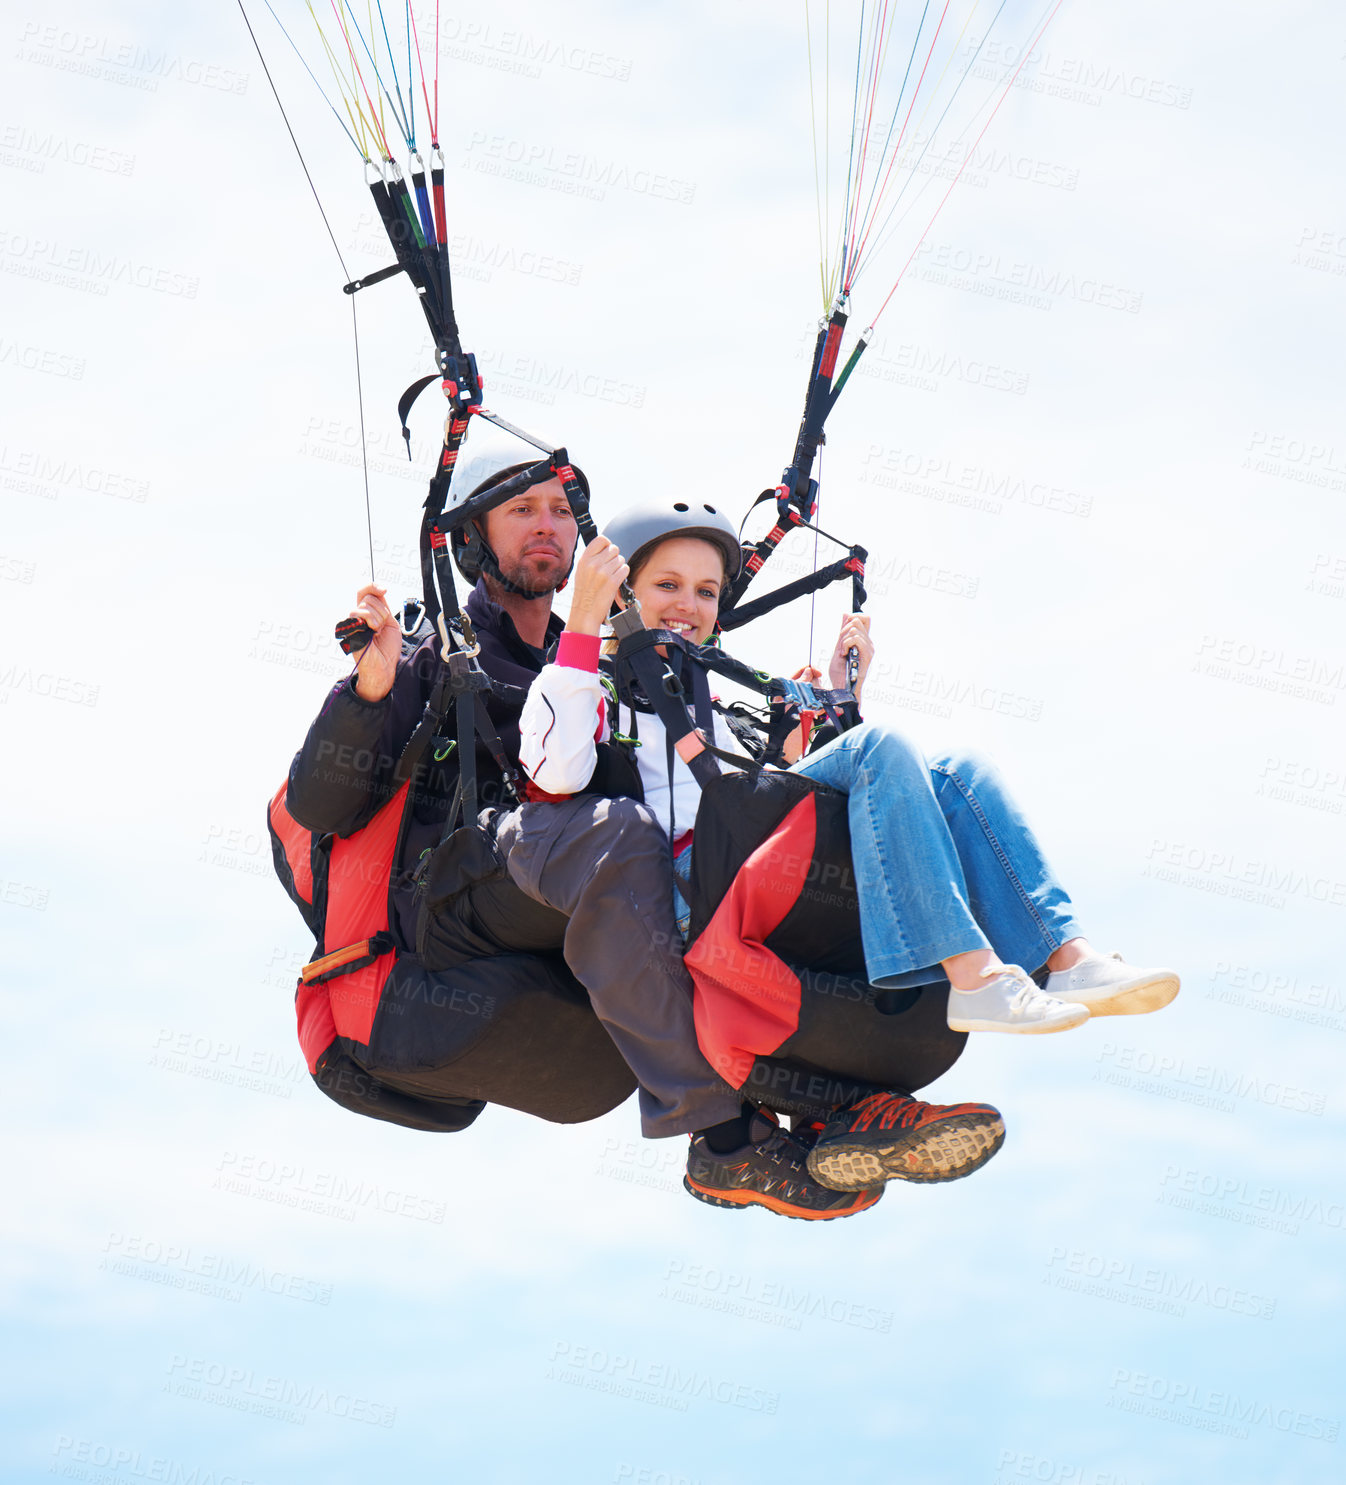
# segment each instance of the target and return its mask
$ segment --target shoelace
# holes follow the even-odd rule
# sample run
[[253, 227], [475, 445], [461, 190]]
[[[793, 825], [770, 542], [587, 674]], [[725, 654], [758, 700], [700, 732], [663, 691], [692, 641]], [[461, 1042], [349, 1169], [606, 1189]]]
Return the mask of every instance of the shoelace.
[[872, 1124], [876, 1123], [880, 1129], [901, 1128], [916, 1122], [920, 1115], [928, 1106], [901, 1095], [890, 1093], [875, 1093], [867, 1096], [855, 1104], [850, 1113], [853, 1120], [857, 1118], [869, 1118]]
[[1025, 977], [1024, 982], [1012, 998], [1010, 1004], [1011, 1011], [1016, 1013], [1020, 1011], [1030, 1009], [1035, 1005], [1047, 999], [1030, 979]]
[[982, 972], [982, 978], [990, 980], [1002, 977], [1007, 977], [1020, 986], [1009, 1001], [1010, 1012], [1015, 1013], [1029, 1008], [1039, 1001], [1047, 999], [1028, 975], [1016, 966], [1003, 966], [999, 968], [990, 967]]

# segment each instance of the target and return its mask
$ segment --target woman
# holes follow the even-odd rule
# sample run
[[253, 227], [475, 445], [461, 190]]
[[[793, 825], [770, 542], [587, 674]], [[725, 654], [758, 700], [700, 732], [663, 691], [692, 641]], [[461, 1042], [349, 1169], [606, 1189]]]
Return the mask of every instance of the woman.
[[[900, 733], [879, 724], [861, 723], [794, 764], [795, 770], [846, 793], [853, 859], [860, 890], [861, 931], [868, 979], [879, 988], [897, 988], [938, 979], [937, 965], [949, 982], [948, 1025], [955, 1030], [1039, 1034], [1069, 1029], [1094, 1015], [1131, 1014], [1160, 1009], [1178, 994], [1178, 977], [1170, 970], [1142, 970], [1095, 951], [1081, 932], [1068, 897], [1053, 876], [1026, 822], [988, 763], [966, 754], [928, 760]], [[737, 572], [742, 554], [732, 525], [709, 505], [667, 501], [639, 508], [616, 518], [576, 562], [571, 613], [556, 658], [534, 681], [522, 718], [521, 761], [536, 789], [554, 797], [584, 790], [594, 769], [595, 743], [607, 736], [608, 712], [598, 672], [600, 632], [623, 580], [629, 581], [647, 627], [666, 629], [703, 644], [715, 630], [721, 589]], [[676, 827], [693, 822], [700, 791], [688, 769], [665, 745], [666, 733], [654, 713], [639, 713], [637, 760], [647, 804]], [[844, 687], [847, 650], [859, 654], [858, 700], [874, 653], [867, 618], [846, 615], [828, 668], [832, 687]], [[742, 751], [716, 716], [714, 744], [726, 751]], [[673, 840], [678, 872], [686, 870], [690, 831]], [[1048, 970], [1045, 994], [1025, 970]], [[851, 1147], [877, 1143], [855, 1137]]]

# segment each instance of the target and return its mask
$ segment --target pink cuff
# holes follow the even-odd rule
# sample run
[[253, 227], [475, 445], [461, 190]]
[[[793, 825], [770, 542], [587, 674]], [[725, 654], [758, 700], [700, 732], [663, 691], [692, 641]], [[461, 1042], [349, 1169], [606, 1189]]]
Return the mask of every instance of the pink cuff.
[[562, 666], [593, 673], [597, 671], [601, 648], [601, 636], [564, 631], [559, 638], [555, 663]]

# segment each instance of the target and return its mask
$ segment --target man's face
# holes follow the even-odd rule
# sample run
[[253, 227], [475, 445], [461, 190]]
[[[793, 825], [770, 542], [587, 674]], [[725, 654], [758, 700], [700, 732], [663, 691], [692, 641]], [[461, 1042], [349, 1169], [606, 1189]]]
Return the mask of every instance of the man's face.
[[577, 526], [560, 479], [552, 478], [488, 512], [482, 520], [483, 531], [505, 577], [517, 586], [542, 597], [553, 592], [569, 572], [577, 538]]

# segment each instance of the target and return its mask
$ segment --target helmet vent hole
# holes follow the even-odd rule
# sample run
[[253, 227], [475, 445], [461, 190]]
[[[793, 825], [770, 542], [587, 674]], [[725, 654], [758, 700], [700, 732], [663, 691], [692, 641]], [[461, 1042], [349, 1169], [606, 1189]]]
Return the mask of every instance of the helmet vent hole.
[[703, 505], [704, 510], [713, 515], [717, 514], [716, 508], [707, 504]]
[[679, 502], [675, 502], [673, 509], [680, 513], [687, 513], [690, 507], [685, 503]]

